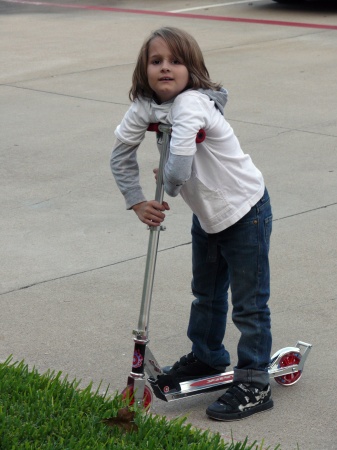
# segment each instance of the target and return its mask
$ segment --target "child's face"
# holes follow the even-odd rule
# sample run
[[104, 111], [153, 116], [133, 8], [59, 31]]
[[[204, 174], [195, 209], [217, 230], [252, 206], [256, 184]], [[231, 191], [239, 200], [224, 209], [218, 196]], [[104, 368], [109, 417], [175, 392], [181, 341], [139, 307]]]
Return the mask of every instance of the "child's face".
[[165, 102], [171, 100], [185, 89], [189, 81], [189, 74], [187, 68], [171, 54], [171, 51], [163, 39], [159, 37], [155, 37], [150, 43], [149, 48], [147, 72], [148, 80], [150, 87], [155, 93], [160, 102]]

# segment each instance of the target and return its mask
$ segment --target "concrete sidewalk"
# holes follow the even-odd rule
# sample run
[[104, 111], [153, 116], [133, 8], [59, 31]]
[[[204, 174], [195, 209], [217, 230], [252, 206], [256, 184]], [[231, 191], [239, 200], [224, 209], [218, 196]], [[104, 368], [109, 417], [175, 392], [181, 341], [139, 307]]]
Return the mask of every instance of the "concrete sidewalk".
[[[298, 339], [313, 344], [302, 378], [295, 386], [284, 388], [272, 382], [275, 407], [271, 412], [228, 424], [207, 420], [204, 409], [220, 394], [209, 394], [167, 404], [156, 399], [151, 410], [170, 418], [185, 414], [195, 426], [221, 433], [226, 438], [257, 440], [273, 447], [280, 443], [283, 449], [327, 450], [337, 449], [335, 371], [336, 365], [337, 173], [337, 98], [335, 90], [337, 31], [333, 30], [164, 16], [8, 3], [0, 1], [0, 34], [2, 50], [0, 57], [1, 134], [0, 165], [1, 203], [0, 360], [13, 354], [15, 360], [23, 360], [43, 372], [50, 368], [80, 379], [85, 386], [92, 380], [113, 391], [124, 389], [131, 366], [133, 347], [131, 331], [137, 325], [149, 233], [132, 212], [127, 211], [110, 173], [109, 160], [115, 128], [129, 105], [128, 94], [134, 64], [141, 44], [150, 31], [163, 25], [179, 26], [192, 33], [200, 43], [212, 78], [223, 83], [230, 93], [226, 116], [238, 135], [243, 147], [263, 173], [272, 199], [274, 218], [271, 254], [273, 350], [295, 345]], [[190, 228], [191, 214], [181, 199], [170, 199], [171, 210], [166, 219], [167, 231], [161, 234], [151, 316], [151, 348], [162, 365], [172, 363], [191, 349], [185, 331], [192, 297], [190, 293], [191, 263]], [[327, 24], [337, 24], [336, 10], [288, 8], [266, 0], [199, 11], [199, 13], [231, 17]], [[143, 186], [148, 197], [153, 197], [155, 188], [152, 171], [158, 160], [154, 137], [149, 134], [139, 152]], [[100, 2], [115, 7], [168, 11], [186, 7], [187, 3], [176, 0], [127, 2]], [[225, 340], [235, 365], [238, 332], [230, 322]]]

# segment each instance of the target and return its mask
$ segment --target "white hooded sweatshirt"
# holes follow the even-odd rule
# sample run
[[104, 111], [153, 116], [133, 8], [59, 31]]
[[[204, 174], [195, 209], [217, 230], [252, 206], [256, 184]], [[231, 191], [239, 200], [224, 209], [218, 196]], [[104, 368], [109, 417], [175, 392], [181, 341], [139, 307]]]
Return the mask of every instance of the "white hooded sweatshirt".
[[[265, 187], [262, 174], [254, 165], [249, 155], [244, 153], [231, 127], [222, 114], [227, 98], [227, 90], [221, 89], [220, 91], [204, 90], [188, 90], [180, 94], [174, 100], [159, 105], [149, 99], [138, 99], [132, 103], [121, 123], [116, 129], [117, 142], [111, 156], [111, 168], [120, 189], [125, 197], [128, 209], [135, 204], [145, 200], [139, 182], [136, 150], [143, 139], [149, 123], [160, 122], [172, 125], [169, 157], [164, 170], [164, 187], [167, 194], [173, 196], [180, 194], [199, 220], [202, 228], [208, 233], [212, 234], [222, 231], [240, 220], [262, 197]], [[205, 131], [206, 137], [203, 142], [196, 144], [196, 136], [201, 128]]]

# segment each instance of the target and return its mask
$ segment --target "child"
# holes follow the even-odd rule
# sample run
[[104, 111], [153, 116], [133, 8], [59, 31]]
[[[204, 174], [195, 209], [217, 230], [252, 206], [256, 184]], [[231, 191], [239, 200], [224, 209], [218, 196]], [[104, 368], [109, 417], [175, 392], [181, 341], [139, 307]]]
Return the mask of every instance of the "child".
[[[230, 365], [230, 355], [223, 345], [228, 309], [228, 290], [231, 286], [233, 310], [232, 319], [241, 333], [238, 345], [238, 361], [234, 369], [234, 383], [220, 398], [208, 407], [206, 412], [209, 417], [224, 421], [240, 419], [272, 408], [268, 369], [271, 347], [270, 314], [267, 304], [270, 294], [268, 253], [272, 222], [270, 201], [261, 173], [254, 165], [249, 155], [244, 154], [232, 129], [223, 116], [228, 93], [220, 85], [211, 81], [200, 49], [193, 37], [180, 29], [165, 27], [152, 33], [142, 46], [133, 75], [130, 97], [132, 104], [115, 132], [117, 138], [111, 157], [111, 168], [118, 186], [125, 198], [127, 209], [133, 209], [141, 221], [150, 226], [158, 226], [165, 218], [165, 211], [170, 209], [167, 202], [146, 201], [140, 186], [136, 153], [150, 123], [166, 123], [172, 126], [169, 157], [164, 169], [164, 189], [169, 196], [181, 195], [193, 212], [192, 237], [192, 289], [195, 299], [192, 303], [187, 335], [192, 342], [192, 351], [167, 369], [167, 373], [180, 382], [221, 373]], [[205, 129], [206, 137], [202, 143], [196, 143], [196, 136], [200, 129]]]

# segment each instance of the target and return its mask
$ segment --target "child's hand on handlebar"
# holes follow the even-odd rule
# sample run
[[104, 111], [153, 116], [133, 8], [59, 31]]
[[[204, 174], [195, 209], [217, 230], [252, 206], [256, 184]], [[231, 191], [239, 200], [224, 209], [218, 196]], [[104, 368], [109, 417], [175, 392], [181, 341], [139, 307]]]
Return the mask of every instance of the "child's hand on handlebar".
[[167, 202], [163, 201], [162, 204], [154, 200], [151, 201], [147, 201], [136, 204], [132, 208], [135, 212], [140, 220], [144, 223], [150, 226], [155, 227], [160, 225], [165, 219], [165, 215], [162, 211], [171, 210]]

